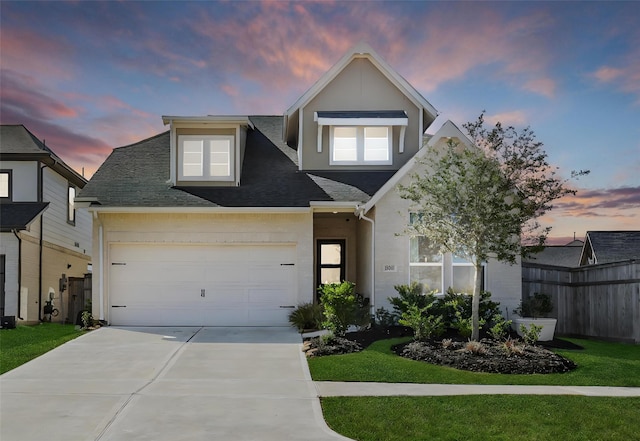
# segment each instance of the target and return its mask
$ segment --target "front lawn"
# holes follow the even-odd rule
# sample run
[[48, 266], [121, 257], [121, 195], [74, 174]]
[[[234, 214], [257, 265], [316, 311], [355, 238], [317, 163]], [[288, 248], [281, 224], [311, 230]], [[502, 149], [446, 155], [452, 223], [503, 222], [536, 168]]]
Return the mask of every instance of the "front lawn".
[[83, 334], [84, 331], [76, 330], [73, 324], [64, 325], [53, 323], [41, 323], [41, 324], [30, 326], [18, 326], [14, 329], [0, 329], [0, 374], [4, 373], [17, 367], [45, 353], [58, 346]]
[[589, 440], [612, 441], [625, 441], [637, 438], [640, 431], [640, 398], [626, 398], [563, 396], [499, 395], [473, 395], [468, 396], [434, 397], [331, 397], [322, 399], [322, 407], [326, 421], [332, 429], [350, 438], [361, 441], [426, 440], [505, 441], [509, 440], [530, 441], [584, 441]]
[[496, 374], [469, 372], [407, 359], [394, 354], [391, 350], [391, 346], [408, 340], [402, 339], [379, 340], [361, 352], [349, 354], [310, 358], [308, 361], [312, 377], [316, 381], [340, 381], [448, 384], [495, 384], [613, 386], [640, 387], [640, 345], [635, 345], [578, 339], [567, 339], [585, 348], [582, 350], [554, 350], [559, 354], [575, 362], [579, 368], [567, 373], [553, 374], [529, 374], [525, 375], [507, 374]]

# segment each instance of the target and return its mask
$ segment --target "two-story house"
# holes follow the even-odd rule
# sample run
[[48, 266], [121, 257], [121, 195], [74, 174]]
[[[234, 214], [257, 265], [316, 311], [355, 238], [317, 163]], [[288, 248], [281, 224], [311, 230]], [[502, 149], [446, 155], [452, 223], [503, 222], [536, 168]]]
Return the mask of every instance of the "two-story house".
[[[116, 325], [176, 325], [287, 326], [287, 314], [298, 304], [315, 301], [318, 284], [348, 280], [356, 283], [356, 291], [369, 298], [372, 309], [390, 306], [386, 298], [395, 295], [394, 285], [420, 281], [431, 289], [469, 291], [474, 275], [470, 264], [450, 255], [439, 255], [426, 240], [401, 235], [410, 219], [409, 204], [398, 196], [396, 184], [408, 182], [426, 143], [437, 144], [452, 138], [470, 142], [451, 121], [446, 123], [431, 137], [424, 135], [438, 114], [432, 105], [367, 45], [361, 44], [345, 55], [281, 116], [163, 116], [168, 131], [128, 146], [115, 149], [77, 198], [94, 216], [93, 315]], [[486, 265], [484, 284], [496, 300], [511, 309], [521, 299], [521, 268], [490, 261]]]
[[34, 323], [45, 318], [44, 307], [51, 293], [54, 305], [61, 313], [52, 320], [76, 319], [67, 315], [63, 308], [69, 299], [61, 297], [60, 280], [64, 274], [67, 280], [71, 277], [83, 278], [91, 261], [92, 233], [92, 221], [89, 213], [76, 210], [74, 197], [88, 183], [85, 179], [62, 161], [54, 152], [22, 125], [2, 125], [0, 129], [0, 232], [0, 315], [14, 318], [19, 323]]

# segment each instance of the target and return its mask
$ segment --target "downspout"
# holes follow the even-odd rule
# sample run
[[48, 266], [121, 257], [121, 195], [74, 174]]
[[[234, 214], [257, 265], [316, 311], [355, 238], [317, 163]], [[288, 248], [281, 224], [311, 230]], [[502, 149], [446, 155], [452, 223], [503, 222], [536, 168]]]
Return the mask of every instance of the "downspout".
[[[44, 213], [40, 214], [40, 225], [39, 248], [39, 273], [38, 277], [39, 282], [38, 303], [38, 321], [42, 321], [42, 285], [43, 273], [42, 269], [43, 259], [43, 235]], [[42, 165], [40, 168], [39, 185], [39, 194], [38, 196], [39, 202], [43, 202], [43, 178], [44, 168], [46, 168], [46, 165]]]
[[[105, 269], [103, 265], [104, 256], [103, 255], [103, 226], [100, 221], [98, 225], [99, 231], [99, 266], [98, 264], [99, 272], [99, 320], [104, 322], [104, 290], [103, 286], [104, 276], [104, 271]], [[97, 218], [97, 213], [94, 212], [96, 220]]]
[[19, 235], [16, 229], [13, 229], [12, 231], [18, 241], [18, 269], [17, 274], [18, 282], [17, 305], [17, 318], [21, 320], [25, 320], [21, 316], [21, 279], [22, 261], [21, 263], [22, 240]]
[[364, 215], [364, 207], [360, 206], [356, 206], [356, 214], [360, 220], [365, 220], [371, 224], [371, 288], [370, 307], [372, 316], [375, 316], [375, 310], [376, 312], [375, 303], [375, 223], [373, 219], [369, 218]]

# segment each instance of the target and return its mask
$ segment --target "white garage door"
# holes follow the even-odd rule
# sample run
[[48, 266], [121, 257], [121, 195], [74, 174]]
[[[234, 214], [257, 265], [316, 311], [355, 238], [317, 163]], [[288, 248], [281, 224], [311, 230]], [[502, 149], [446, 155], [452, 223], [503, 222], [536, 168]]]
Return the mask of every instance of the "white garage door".
[[109, 308], [110, 313], [109, 322], [114, 325], [167, 326], [288, 326], [287, 316], [296, 302], [296, 287], [295, 245], [157, 245], [112, 245], [110, 249]]

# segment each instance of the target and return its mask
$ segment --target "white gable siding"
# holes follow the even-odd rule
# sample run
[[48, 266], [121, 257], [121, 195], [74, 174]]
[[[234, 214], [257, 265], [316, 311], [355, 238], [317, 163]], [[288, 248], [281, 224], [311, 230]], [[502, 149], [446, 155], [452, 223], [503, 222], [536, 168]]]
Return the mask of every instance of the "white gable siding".
[[[397, 294], [393, 285], [410, 283], [409, 264], [409, 237], [402, 234], [407, 224], [410, 204], [399, 196], [398, 191], [394, 189], [388, 192], [376, 205], [375, 212], [372, 216], [375, 220], [376, 248], [375, 252], [376, 278], [376, 307], [392, 308], [386, 299]], [[509, 265], [494, 261], [488, 261], [486, 269], [485, 289], [492, 294], [492, 300], [500, 302], [500, 308], [503, 315], [509, 316], [521, 299], [521, 267], [519, 259], [517, 265]], [[445, 258], [445, 266], [443, 274], [443, 282], [445, 289], [452, 284], [452, 274]], [[406, 176], [400, 183], [408, 184], [410, 177]], [[394, 267], [394, 271], [385, 271], [385, 267]]]
[[393, 146], [392, 157], [394, 162], [390, 165], [373, 165], [339, 166], [344, 168], [397, 170], [421, 147], [421, 135], [420, 131], [422, 114], [421, 110], [376, 67], [368, 59], [360, 58], [353, 61], [301, 110], [302, 148], [299, 152], [302, 156], [302, 168], [308, 170], [336, 169], [335, 165], [330, 165], [329, 142], [329, 128], [325, 126], [322, 152], [317, 152], [318, 124], [314, 119], [314, 113], [320, 111], [364, 111], [405, 110], [410, 120], [405, 135], [404, 152], [399, 154], [399, 145], [400, 127], [395, 127], [392, 132]]
[[12, 202], [34, 202], [38, 200], [38, 163], [35, 161], [2, 161], [0, 164], [0, 169], [7, 170], [12, 170], [12, 181], [11, 185], [12, 191]]
[[68, 180], [47, 168], [44, 172], [43, 181], [43, 200], [50, 203], [44, 214], [44, 223], [43, 240], [82, 254], [91, 255], [92, 241], [91, 243], [92, 223], [90, 215], [86, 210], [76, 210], [75, 226], [67, 223], [68, 197]]

